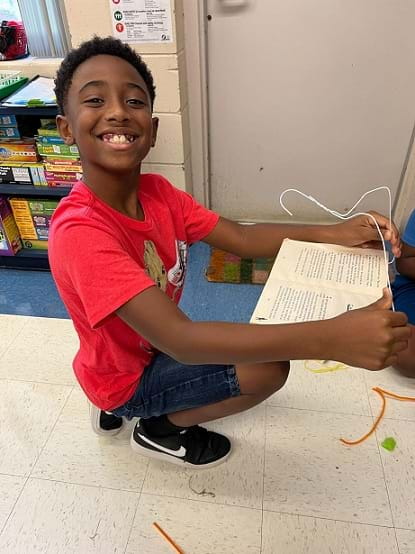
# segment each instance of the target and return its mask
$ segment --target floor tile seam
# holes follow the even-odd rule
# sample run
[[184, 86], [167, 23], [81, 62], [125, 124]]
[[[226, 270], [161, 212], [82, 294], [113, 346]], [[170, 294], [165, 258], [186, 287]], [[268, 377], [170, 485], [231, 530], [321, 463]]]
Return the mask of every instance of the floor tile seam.
[[[132, 518], [130, 527], [127, 539], [125, 543], [125, 547], [123, 553], [126, 554], [128, 549], [131, 537], [131, 535], [133, 530], [136, 517], [140, 505], [140, 501], [142, 496], [141, 490], [140, 493], [136, 496], [138, 496], [134, 512], [133, 518]], [[144, 484], [144, 479], [143, 482]]]
[[28, 324], [30, 322], [26, 321], [25, 321], [20, 329], [8, 345], [4, 350], [0, 351], [0, 359], [8, 353], [10, 349], [19, 337], [20, 335]]
[[394, 529], [394, 533], [395, 541], [397, 549], [398, 554], [401, 554], [401, 550], [399, 546], [398, 536], [397, 535], [397, 531], [395, 527]]
[[396, 528], [392, 525], [381, 524], [375, 523], [361, 522], [344, 519], [337, 519], [315, 515], [305, 514], [286, 511], [277, 510], [273, 510], [266, 508], [262, 511], [265, 513], [278, 514], [291, 516], [296, 517], [301, 517], [321, 520], [357, 525], [368, 526], [378, 528], [394, 529]]
[[129, 493], [135, 495], [141, 495], [140, 491], [138, 490], [111, 487], [107, 485], [99, 485], [81, 482], [73, 481], [69, 481], [61, 479], [56, 479], [48, 478], [37, 475], [31, 475], [27, 476], [29, 480], [33, 480], [45, 482], [57, 483], [65, 485], [72, 485], [78, 487], [87, 487], [91, 489], [103, 490], [115, 492], [122, 492]]
[[0, 539], [11, 517], [20, 498], [23, 493], [24, 490], [29, 479], [29, 476], [27, 476], [19, 493], [6, 519], [4, 524], [0, 530]]
[[148, 472], [150, 463], [150, 460], [147, 460], [147, 463], [145, 473], [143, 478], [142, 481], [139, 493], [139, 495], [134, 514], [130, 528], [124, 551], [124, 554], [127, 554], [128, 547], [129, 545], [132, 532], [133, 529], [136, 516], [140, 503], [142, 495], [142, 491], [144, 486], [145, 481], [147, 477]]
[[64, 409], [69, 401], [75, 387], [72, 386], [68, 392], [66, 399], [63, 404], [56, 418], [54, 423], [43, 444], [37, 456], [29, 473], [30, 478], [34, 470], [49, 440], [52, 435], [55, 428], [61, 416]]
[[21, 478], [25, 479], [29, 476], [25, 474], [27, 473], [20, 474], [16, 474], [0, 471], [0, 476], [3, 476], [17, 478]]
[[263, 432], [264, 436], [263, 447], [263, 453], [262, 476], [262, 484], [261, 507], [261, 515], [260, 538], [260, 551], [262, 554], [263, 546], [263, 534], [264, 512], [264, 504], [265, 486], [266, 450], [267, 432], [266, 434], [267, 418], [267, 410], [269, 404], [265, 403], [264, 408], [264, 423]]
[[[374, 436], [375, 435], [378, 452], [379, 457], [382, 470], [383, 480], [384, 478], [385, 487], [389, 505], [393, 526], [395, 529], [395, 520], [391, 502], [390, 497], [388, 483], [386, 476], [385, 469], [382, 456], [381, 453], [381, 446], [380, 439], [378, 436], [378, 430], [375, 430]], [[396, 537], [396, 532], [395, 535]]]
[[142, 491], [141, 496], [151, 496], [167, 498], [174, 500], [181, 500], [200, 503], [207, 504], [214, 506], [219, 506], [240, 508], [250, 510], [254, 510], [258, 512], [262, 512], [262, 507], [256, 507], [244, 505], [236, 504], [232, 503], [232, 504], [224, 502], [216, 502], [209, 500], [203, 500], [200, 498], [191, 498], [180, 496], [175, 496], [167, 494], [163, 494], [152, 492]]
[[316, 413], [320, 413], [336, 415], [361, 417], [370, 418], [373, 420], [373, 415], [371, 414], [352, 413], [348, 412], [343, 412], [328, 410], [321, 410], [306, 408], [291, 407], [279, 405], [271, 404], [269, 403], [266, 405], [276, 408], [291, 410], [311, 412]]
[[[379, 460], [386, 492], [387, 496], [390, 514], [391, 520], [394, 528], [395, 525], [394, 516], [390, 499], [389, 491], [383, 463], [380, 449], [381, 447], [376, 430], [375, 431], [375, 436], [378, 455]], [[370, 391], [372, 390], [367, 387], [367, 395], [370, 408], [372, 415], [373, 422], [374, 424], [379, 414], [379, 410], [375, 415], [370, 400]], [[397, 543], [396, 533], [395, 531], [395, 540]]]
[[414, 424], [415, 423], [415, 419], [402, 418], [394, 417], [388, 417], [384, 416], [382, 419], [382, 421], [390, 421], [405, 422]]
[[15, 378], [11, 378], [7, 376], [5, 377], [0, 376], [0, 381], [6, 381], [18, 383], [22, 383], [39, 384], [57, 386], [75, 388], [77, 387], [77, 383], [75, 382], [71, 384], [65, 383], [59, 383], [46, 381], [36, 380], [19, 379]]

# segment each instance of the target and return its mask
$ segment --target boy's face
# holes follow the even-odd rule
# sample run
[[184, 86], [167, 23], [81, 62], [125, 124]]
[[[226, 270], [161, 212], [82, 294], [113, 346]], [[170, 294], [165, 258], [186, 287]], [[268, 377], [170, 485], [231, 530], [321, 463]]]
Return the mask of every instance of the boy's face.
[[64, 116], [58, 116], [57, 122], [60, 133], [67, 144], [77, 144], [81, 154], [81, 158], [85, 174], [98, 176], [100, 172], [123, 173], [136, 170], [151, 148], [155, 144], [158, 122], [157, 118], [152, 117], [150, 96], [144, 81], [135, 68], [123, 59], [108, 55], [97, 55], [83, 62], [74, 72], [72, 82], [68, 92]]

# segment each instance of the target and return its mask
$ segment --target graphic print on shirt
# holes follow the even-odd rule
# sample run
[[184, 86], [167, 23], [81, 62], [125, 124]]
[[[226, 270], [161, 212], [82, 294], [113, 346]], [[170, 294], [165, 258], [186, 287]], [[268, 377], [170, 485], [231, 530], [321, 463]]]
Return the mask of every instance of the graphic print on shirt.
[[167, 278], [167, 273], [164, 265], [158, 253], [154, 243], [150, 240], [145, 240], [144, 243], [144, 256], [143, 254], [145, 268], [147, 273], [151, 279], [153, 279], [157, 286], [157, 287], [166, 292], [168, 279]]
[[173, 298], [183, 285], [186, 271], [187, 261], [187, 244], [185, 241], [175, 240], [176, 261], [173, 267], [167, 271], [157, 251], [155, 244], [148, 239], [144, 243], [144, 262], [147, 274], [152, 278], [160, 289], [166, 292], [168, 282], [174, 287]]
[[175, 241], [176, 255], [176, 262], [174, 266], [168, 271], [168, 281], [176, 287], [180, 289], [183, 285], [186, 271], [187, 261], [187, 244], [185, 241], [177, 240]]

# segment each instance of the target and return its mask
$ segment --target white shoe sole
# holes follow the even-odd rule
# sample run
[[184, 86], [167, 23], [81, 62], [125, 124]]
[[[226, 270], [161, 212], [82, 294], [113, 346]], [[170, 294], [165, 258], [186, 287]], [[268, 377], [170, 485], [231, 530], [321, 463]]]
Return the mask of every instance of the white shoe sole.
[[100, 414], [101, 410], [97, 408], [90, 403], [89, 404], [89, 410], [91, 426], [94, 433], [100, 436], [114, 436], [120, 433], [124, 429], [125, 425], [125, 421], [123, 418], [123, 422], [120, 428], [109, 430], [105, 430], [100, 427]]
[[210, 463], [201, 465], [196, 465], [186, 461], [180, 458], [158, 451], [152, 450], [149, 448], [144, 447], [137, 443], [134, 439], [134, 435], [132, 432], [131, 436], [130, 443], [132, 450], [146, 457], [156, 459], [177, 465], [182, 467], [191, 468], [197, 470], [201, 470], [211, 468], [219, 465], [223, 463], [227, 460], [230, 455], [232, 451], [232, 446], [227, 454], [223, 457]]

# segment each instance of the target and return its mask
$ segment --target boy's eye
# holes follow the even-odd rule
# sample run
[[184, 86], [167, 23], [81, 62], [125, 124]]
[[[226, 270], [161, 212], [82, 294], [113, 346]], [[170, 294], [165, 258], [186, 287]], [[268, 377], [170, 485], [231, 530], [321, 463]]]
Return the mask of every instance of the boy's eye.
[[142, 100], [137, 98], [127, 99], [127, 103], [136, 106], [144, 106], [147, 104]]
[[102, 99], [95, 97], [91, 98], [89, 98], [84, 101], [85, 103], [98, 104], [103, 102]]

